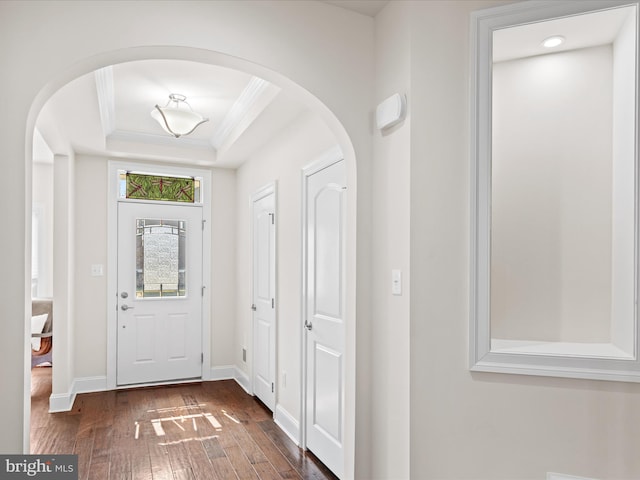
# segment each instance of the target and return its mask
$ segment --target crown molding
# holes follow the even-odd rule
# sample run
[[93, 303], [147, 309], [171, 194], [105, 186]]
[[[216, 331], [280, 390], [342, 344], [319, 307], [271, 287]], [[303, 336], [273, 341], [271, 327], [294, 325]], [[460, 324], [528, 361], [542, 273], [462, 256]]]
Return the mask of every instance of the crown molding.
[[[248, 115], [262, 96], [269, 88], [272, 84], [254, 75], [219, 125], [210, 143], [217, 151], [221, 148], [234, 131], [243, 121]], [[264, 110], [263, 106], [260, 111]]]
[[95, 71], [95, 78], [100, 115], [102, 127], [105, 138], [115, 131], [115, 96], [114, 91], [113, 66], [108, 66]]

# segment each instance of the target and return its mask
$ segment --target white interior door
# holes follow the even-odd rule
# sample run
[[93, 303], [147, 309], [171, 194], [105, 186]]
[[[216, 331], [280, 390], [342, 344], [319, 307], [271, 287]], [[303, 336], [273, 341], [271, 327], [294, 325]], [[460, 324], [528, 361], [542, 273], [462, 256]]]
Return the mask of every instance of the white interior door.
[[118, 246], [117, 384], [124, 385], [202, 378], [202, 284], [202, 208], [193, 206], [121, 202], [118, 206]]
[[306, 296], [305, 300], [306, 310], [305, 320], [306, 336], [306, 447], [340, 478], [344, 473], [344, 409], [345, 405], [344, 390], [345, 367], [344, 363], [345, 335], [345, 251], [346, 173], [344, 161], [339, 161], [306, 176]]
[[275, 406], [276, 352], [275, 345], [276, 341], [275, 278], [276, 255], [275, 238], [275, 192], [273, 188], [268, 188], [254, 195], [252, 204], [253, 230], [253, 382], [254, 394], [268, 407], [274, 412]]

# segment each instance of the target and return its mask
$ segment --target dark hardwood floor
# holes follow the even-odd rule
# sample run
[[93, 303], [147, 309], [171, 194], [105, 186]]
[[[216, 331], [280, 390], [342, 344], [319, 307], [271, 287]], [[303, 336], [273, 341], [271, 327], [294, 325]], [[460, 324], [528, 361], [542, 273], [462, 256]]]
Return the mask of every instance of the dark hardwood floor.
[[271, 412], [232, 381], [207, 382], [174, 386], [131, 389], [78, 395], [72, 412], [48, 414], [48, 402], [51, 391], [51, 368], [34, 368], [32, 374], [31, 451], [35, 454], [78, 454], [79, 479], [105, 480], [118, 479], [146, 480], [193, 479], [337, 479], [334, 475], [312, 455], [299, 449], [273, 422]]

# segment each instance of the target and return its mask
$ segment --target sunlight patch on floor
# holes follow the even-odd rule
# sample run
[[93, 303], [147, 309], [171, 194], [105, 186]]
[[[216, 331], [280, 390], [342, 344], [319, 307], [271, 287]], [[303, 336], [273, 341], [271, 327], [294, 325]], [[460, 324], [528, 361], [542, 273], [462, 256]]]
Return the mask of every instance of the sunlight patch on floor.
[[203, 441], [217, 438], [220, 436], [216, 435], [211, 435], [213, 436], [199, 437], [195, 437], [173, 441], [167, 442], [161, 442], [157, 444], [161, 446], [175, 445], [183, 443], [185, 443], [193, 441]]
[[[199, 419], [203, 419], [218, 432], [222, 431], [222, 425], [214, 415], [210, 412], [188, 413], [196, 409], [200, 410], [208, 405], [202, 402], [201, 404], [162, 408], [147, 410], [146, 413], [155, 414], [170, 414], [156, 418], [152, 418], [148, 420], [139, 420], [134, 422], [135, 431], [134, 438], [139, 441], [141, 434], [141, 427], [149, 421], [156, 437], [165, 437], [167, 434], [165, 430], [167, 424], [174, 424], [181, 432], [186, 432], [190, 429], [196, 433], [200, 430], [198, 423]], [[188, 441], [214, 438], [218, 435], [210, 436], [196, 437], [161, 443], [158, 445], [169, 445], [182, 443]], [[236, 423], [241, 423], [237, 420], [229, 415], [223, 409], [222, 413]]]

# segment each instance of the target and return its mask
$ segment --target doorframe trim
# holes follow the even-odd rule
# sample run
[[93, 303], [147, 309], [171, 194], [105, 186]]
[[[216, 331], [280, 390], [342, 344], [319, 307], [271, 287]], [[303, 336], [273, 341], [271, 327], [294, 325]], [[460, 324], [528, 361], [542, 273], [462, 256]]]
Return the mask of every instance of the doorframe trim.
[[[251, 214], [250, 227], [251, 249], [251, 299], [254, 300], [255, 294], [254, 288], [255, 282], [255, 247], [254, 243], [255, 239], [254, 222], [254, 206], [256, 202], [272, 194], [274, 198], [274, 243], [273, 247], [274, 261], [273, 279], [275, 308], [274, 317], [275, 345], [273, 345], [272, 354], [274, 357], [274, 405], [273, 416], [278, 402], [278, 357], [277, 353], [278, 337], [278, 287], [277, 289], [278, 251], [277, 245], [278, 239], [278, 227], [277, 218], [278, 208], [277, 179], [264, 185], [251, 194], [250, 201], [250, 210]], [[251, 394], [255, 396], [255, 383], [254, 379], [255, 371], [255, 321], [254, 314], [252, 311], [251, 318], [251, 341], [250, 384]]]
[[[211, 205], [212, 189], [212, 174], [211, 170], [185, 166], [178, 166], [169, 164], [149, 163], [140, 163], [116, 160], [108, 160], [107, 219], [108, 234], [107, 244], [107, 365], [106, 386], [108, 390], [117, 390], [117, 303], [111, 303], [117, 296], [117, 248], [119, 189], [118, 170], [136, 170], [148, 172], [160, 175], [196, 176], [202, 178], [201, 194], [202, 198], [202, 215], [204, 222], [202, 245], [202, 269], [204, 292], [202, 299], [202, 346], [203, 360], [201, 372], [203, 381], [210, 379], [211, 375], [211, 273], [211, 254], [212, 210]], [[138, 384], [126, 386], [129, 388], [146, 385]]]
[[[301, 169], [301, 221], [300, 225], [301, 233], [301, 267], [300, 336], [301, 346], [300, 351], [301, 355], [300, 362], [301, 368], [300, 377], [301, 385], [300, 405], [299, 444], [302, 449], [307, 450], [307, 385], [307, 331], [304, 327], [308, 303], [307, 298], [307, 263], [308, 259], [307, 250], [308, 243], [307, 232], [307, 209], [308, 177], [334, 164], [345, 160], [344, 155], [339, 145], [335, 145]], [[345, 294], [349, 290], [345, 284]]]

